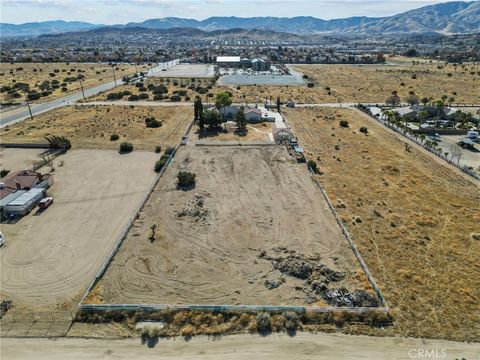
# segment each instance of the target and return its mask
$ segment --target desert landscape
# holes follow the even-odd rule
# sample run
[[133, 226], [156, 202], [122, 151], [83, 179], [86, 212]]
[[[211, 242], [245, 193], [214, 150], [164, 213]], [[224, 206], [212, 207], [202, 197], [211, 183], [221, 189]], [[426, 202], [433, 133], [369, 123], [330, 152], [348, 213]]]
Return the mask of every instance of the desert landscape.
[[[310, 158], [316, 161], [321, 173], [318, 177], [345, 223], [396, 317], [395, 325], [387, 333], [418, 337], [434, 337], [464, 341], [479, 341], [479, 333], [473, 317], [460, 314], [480, 314], [478, 305], [479, 267], [475, 259], [480, 255], [478, 239], [480, 233], [480, 202], [479, 183], [443, 163], [419, 147], [412, 147], [407, 152], [404, 138], [389, 131], [358, 111], [345, 109], [318, 108], [287, 110], [285, 116]], [[348, 120], [349, 128], [339, 126], [339, 120]], [[358, 130], [364, 126], [368, 128], [367, 136]]]
[[[38, 99], [31, 102], [43, 102], [67, 95], [72, 92], [80, 90], [79, 76], [82, 80], [82, 84], [84, 88], [97, 85], [106, 82], [110, 82], [114, 81], [112, 66], [107, 64], [89, 63], [12, 63], [2, 62], [0, 65], [0, 81], [2, 85], [0, 93], [0, 102], [5, 103], [20, 103], [25, 101], [25, 96], [22, 92], [19, 84], [28, 84], [28, 89], [27, 94], [34, 91], [43, 95]], [[137, 71], [146, 71], [149, 67], [146, 65], [115, 64], [114, 68], [116, 80], [121, 80], [123, 76], [133, 74]]]
[[[192, 109], [184, 107], [169, 107], [115, 106], [111, 107], [91, 105], [87, 106], [77, 105], [56, 109], [22, 122], [0, 129], [0, 135], [3, 142], [26, 143], [45, 143], [44, 136], [49, 135], [56, 135], [69, 137], [74, 148], [94, 148], [118, 149], [119, 143], [126, 141], [131, 142], [136, 149], [152, 150], [157, 146], [167, 147], [176, 145], [188, 125], [192, 120]], [[154, 128], [148, 128], [145, 119], [152, 117], [161, 122], [161, 126]], [[111, 135], [117, 134], [119, 139], [111, 141]]]
[[[160, 181], [104, 276], [87, 299], [85, 303], [132, 303], [234, 305], [299, 305], [326, 306], [325, 300], [312, 289], [322, 285], [332, 289], [344, 287], [353, 293], [358, 290], [372, 290], [318, 189], [310, 178], [306, 168], [291, 159], [285, 149], [277, 146], [256, 147], [187, 146], [179, 150], [172, 165]], [[176, 173], [183, 170], [196, 172], [196, 187], [185, 192], [176, 188]], [[157, 225], [153, 237], [150, 233], [153, 224]]]

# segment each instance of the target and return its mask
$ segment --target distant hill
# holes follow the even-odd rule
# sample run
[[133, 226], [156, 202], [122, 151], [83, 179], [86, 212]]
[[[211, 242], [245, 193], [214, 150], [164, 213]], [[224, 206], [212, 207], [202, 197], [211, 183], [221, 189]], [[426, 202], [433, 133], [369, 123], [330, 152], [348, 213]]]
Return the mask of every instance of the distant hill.
[[11, 37], [15, 36], [19, 37], [26, 36], [37, 36], [45, 34], [53, 34], [71, 31], [89, 30], [95, 28], [103, 27], [105, 25], [97, 24], [93, 24], [85, 22], [57, 20], [56, 21], [34, 22], [15, 25], [17, 24], [0, 23], [0, 35], [3, 37]]
[[136, 35], [140, 36], [144, 35], [167, 36], [177, 38], [204, 39], [217, 39], [220, 35], [224, 40], [231, 39], [238, 39], [245, 38], [259, 40], [270, 40], [274, 39], [286, 41], [299, 40], [307, 38], [305, 36], [288, 33], [284, 33], [261, 29], [252, 31], [238, 28], [223, 30], [206, 31], [194, 28], [185, 27], [175, 28], [159, 29], [131, 26], [133, 27], [105, 27], [84, 31], [69, 32], [57, 34], [46, 34], [39, 37], [41, 39], [58, 39], [79, 40], [99, 36], [105, 37], [110, 36], [123, 36]]
[[[409, 11], [393, 16], [380, 18], [366, 17], [352, 17], [343, 19], [325, 20], [307, 16], [289, 18], [269, 17], [252, 17], [248, 18], [230, 17], [213, 17], [203, 20], [188, 19], [172, 17], [157, 19], [152, 19], [137, 23], [119, 24], [111, 27], [118, 28], [131, 28], [162, 29], [183, 28], [196, 29], [208, 32], [212, 31], [233, 29], [256, 30], [261, 29], [271, 31], [307, 35], [327, 33], [344, 34], [400, 34], [423, 33], [458, 34], [467, 33], [480, 33], [480, 1], [466, 2], [457, 1], [427, 6]], [[80, 22], [48, 21], [49, 22], [30, 23], [18, 25], [0, 23], [1, 36], [36, 36], [44, 34], [55, 34], [66, 32], [88, 30], [104, 26]]]

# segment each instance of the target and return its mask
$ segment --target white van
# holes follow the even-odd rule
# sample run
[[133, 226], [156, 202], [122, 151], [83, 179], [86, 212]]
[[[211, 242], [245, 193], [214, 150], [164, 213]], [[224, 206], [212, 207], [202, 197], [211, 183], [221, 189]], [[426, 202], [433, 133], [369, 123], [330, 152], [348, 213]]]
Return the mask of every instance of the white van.
[[466, 137], [470, 139], [475, 139], [479, 137], [479, 131], [470, 130], [469, 132], [468, 130]]

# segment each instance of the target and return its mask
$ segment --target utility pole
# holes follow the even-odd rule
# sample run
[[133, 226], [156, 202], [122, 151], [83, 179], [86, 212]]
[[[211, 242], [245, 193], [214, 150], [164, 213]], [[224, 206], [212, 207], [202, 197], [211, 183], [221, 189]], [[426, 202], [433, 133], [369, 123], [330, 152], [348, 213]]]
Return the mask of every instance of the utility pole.
[[86, 101], [84, 91], [82, 83], [82, 81], [80, 78], [79, 81], [80, 85], [83, 98], [84, 104]]
[[27, 104], [31, 120], [33, 121], [33, 116], [30, 105], [28, 98], [28, 97], [25, 91], [24, 92], [25, 97]]
[[115, 73], [115, 65], [112, 65], [113, 76], [114, 80], [115, 86], [117, 86], [117, 83]]

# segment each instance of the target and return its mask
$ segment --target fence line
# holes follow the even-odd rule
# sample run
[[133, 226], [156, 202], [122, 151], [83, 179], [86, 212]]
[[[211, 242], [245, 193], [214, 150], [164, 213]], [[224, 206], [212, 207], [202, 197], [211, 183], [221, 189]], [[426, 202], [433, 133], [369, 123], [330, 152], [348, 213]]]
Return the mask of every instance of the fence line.
[[195, 146], [269, 146], [276, 145], [276, 143], [275, 142], [265, 141], [256, 141], [258, 142], [252, 141], [218, 141], [214, 142], [202, 141], [201, 140], [195, 142]]
[[[181, 140], [176, 146], [174, 150], [170, 155], [166, 163], [157, 175], [148, 189], [143, 199], [131, 217], [118, 238], [113, 248], [101, 266], [99, 271], [90, 284], [81, 299], [79, 305], [81, 308], [85, 299], [97, 284], [100, 279], [102, 278], [111, 262], [125, 239], [129, 231], [132, 227], [137, 217], [145, 205], [154, 189], [162, 176], [171, 163], [178, 149], [181, 145]], [[187, 136], [193, 125], [193, 119], [185, 131], [184, 136]]]
[[388, 312], [388, 308], [383, 306], [381, 307], [331, 307], [333, 306], [323, 307], [295, 306], [254, 305], [203, 305], [195, 304], [187, 305], [165, 304], [82, 304], [79, 310], [90, 311], [133, 311], [144, 310], [148, 311], [163, 310], [197, 310], [217, 312], [249, 311], [253, 312], [262, 311], [279, 311], [312, 312], [325, 313], [338, 312], [361, 313], [367, 313], [373, 310], [376, 311]]
[[374, 116], [366, 110], [356, 107], [356, 108], [364, 113], [373, 119], [379, 122], [390, 129], [398, 133], [403, 136], [437, 156], [464, 172], [476, 179], [480, 181], [480, 175], [474, 171], [465, 166], [461, 166], [457, 163], [453, 162], [453, 160], [449, 159], [440, 151], [436, 149], [429, 146], [417, 138], [407, 131], [402, 128], [395, 125], [385, 120], [383, 120]]

